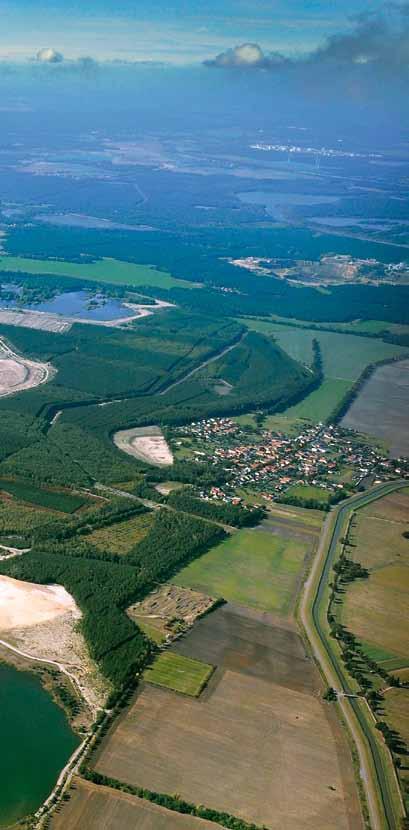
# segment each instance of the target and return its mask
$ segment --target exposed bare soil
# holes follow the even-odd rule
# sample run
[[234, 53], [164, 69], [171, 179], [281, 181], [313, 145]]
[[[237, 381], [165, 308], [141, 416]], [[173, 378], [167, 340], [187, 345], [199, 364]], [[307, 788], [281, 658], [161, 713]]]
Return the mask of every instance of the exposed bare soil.
[[4, 341], [0, 340], [0, 398], [35, 387], [47, 381], [54, 371], [49, 364], [33, 361], [18, 355], [13, 352]]
[[113, 435], [113, 439], [116, 446], [128, 454], [145, 462], [157, 466], [167, 466], [173, 464], [173, 455], [159, 427], [153, 426], [119, 431]]

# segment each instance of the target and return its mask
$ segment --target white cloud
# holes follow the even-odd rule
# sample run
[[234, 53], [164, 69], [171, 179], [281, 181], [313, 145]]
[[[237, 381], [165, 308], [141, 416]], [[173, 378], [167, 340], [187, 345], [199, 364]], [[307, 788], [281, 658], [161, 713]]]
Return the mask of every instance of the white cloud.
[[61, 63], [64, 59], [63, 55], [59, 52], [52, 48], [44, 48], [39, 50], [36, 56], [36, 60], [42, 63]]
[[219, 54], [213, 59], [205, 61], [206, 66], [234, 68], [269, 68], [281, 65], [288, 62], [284, 56], [277, 52], [265, 54], [258, 44], [247, 42], [229, 49]]

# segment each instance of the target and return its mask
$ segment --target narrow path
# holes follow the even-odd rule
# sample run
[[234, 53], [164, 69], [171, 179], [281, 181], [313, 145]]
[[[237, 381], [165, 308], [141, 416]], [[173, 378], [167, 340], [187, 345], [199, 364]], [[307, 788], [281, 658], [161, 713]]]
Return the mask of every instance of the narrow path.
[[[158, 394], [162, 396], [182, 383], [210, 364], [218, 360], [241, 344], [247, 335], [248, 333], [248, 329], [241, 334], [240, 338], [226, 347], [221, 351], [219, 353], [208, 358], [198, 366], [194, 368], [177, 380], [172, 383]], [[215, 383], [217, 380], [215, 377]]]
[[224, 529], [229, 533], [237, 532], [238, 528], [223, 523], [215, 520], [192, 513], [190, 513], [179, 508], [175, 508], [169, 504], [156, 502], [143, 498], [122, 490], [104, 485], [100, 483], [95, 483], [95, 488], [117, 496], [124, 497], [139, 502], [149, 509], [156, 510], [164, 509], [170, 511], [184, 514], [193, 518], [197, 518], [209, 524], [215, 525]]
[[324, 524], [317, 553], [309, 576], [305, 583], [299, 609], [299, 616], [313, 653], [328, 685], [340, 690], [338, 703], [355, 745], [360, 765], [360, 775], [366, 798], [373, 830], [382, 830], [386, 827], [395, 830], [396, 826], [396, 800], [400, 798], [400, 792], [393, 767], [390, 771], [394, 780], [396, 792], [392, 794], [389, 789], [387, 777], [384, 773], [384, 765], [379, 746], [371, 728], [367, 723], [366, 718], [369, 713], [364, 708], [367, 704], [364, 698], [355, 695], [346, 682], [327, 641], [327, 632], [321, 627], [320, 612], [326, 612], [322, 605], [336, 551], [337, 543], [342, 532], [344, 518], [351, 509], [356, 508], [407, 485], [407, 481], [397, 481], [384, 484], [369, 493], [360, 494], [349, 499], [329, 514]]

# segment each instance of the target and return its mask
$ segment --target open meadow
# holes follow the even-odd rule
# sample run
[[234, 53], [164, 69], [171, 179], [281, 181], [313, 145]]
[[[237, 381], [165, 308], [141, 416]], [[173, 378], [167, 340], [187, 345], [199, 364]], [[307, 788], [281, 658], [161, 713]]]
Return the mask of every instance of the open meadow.
[[172, 579], [174, 583], [183, 587], [191, 587], [208, 594], [270, 612], [287, 613], [291, 606], [309, 546], [304, 542], [283, 538], [260, 529], [239, 531], [198, 559], [192, 562]]
[[23, 257], [4, 256], [0, 257], [0, 271], [11, 271], [32, 274], [58, 275], [104, 283], [134, 286], [147, 286], [167, 289], [176, 286], [193, 289], [194, 285], [190, 282], [173, 278], [168, 272], [159, 270], [151, 266], [125, 262], [111, 258], [105, 258], [91, 263], [79, 264], [61, 260], [32, 259]]
[[299, 418], [305, 418], [315, 422], [326, 420], [354, 382], [360, 375], [367, 365], [397, 356], [404, 356], [409, 353], [407, 348], [384, 342], [380, 339], [374, 339], [360, 336], [278, 324], [273, 321], [252, 319], [245, 322], [250, 328], [267, 336], [273, 336], [281, 347], [292, 357], [299, 362], [312, 363], [312, 345], [315, 338], [320, 344], [323, 364], [324, 380], [320, 387], [294, 406], [285, 410], [285, 417], [292, 421]]
[[175, 584], [196, 589], [212, 596], [216, 596], [261, 610], [285, 615], [291, 613], [307, 560], [316, 546], [323, 515], [319, 512], [274, 503], [269, 510], [261, 525], [251, 530], [244, 529], [237, 532], [179, 572], [172, 580]]

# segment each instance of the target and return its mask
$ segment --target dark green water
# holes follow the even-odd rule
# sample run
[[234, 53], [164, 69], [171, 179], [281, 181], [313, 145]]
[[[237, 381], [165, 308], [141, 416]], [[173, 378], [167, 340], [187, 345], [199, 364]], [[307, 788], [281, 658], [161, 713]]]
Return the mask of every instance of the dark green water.
[[43, 688], [38, 677], [30, 673], [18, 671], [4, 664], [0, 665], [0, 827], [6, 827], [39, 807], [51, 791], [61, 770], [79, 743], [79, 739], [71, 730], [63, 712], [52, 700], [50, 696]]

